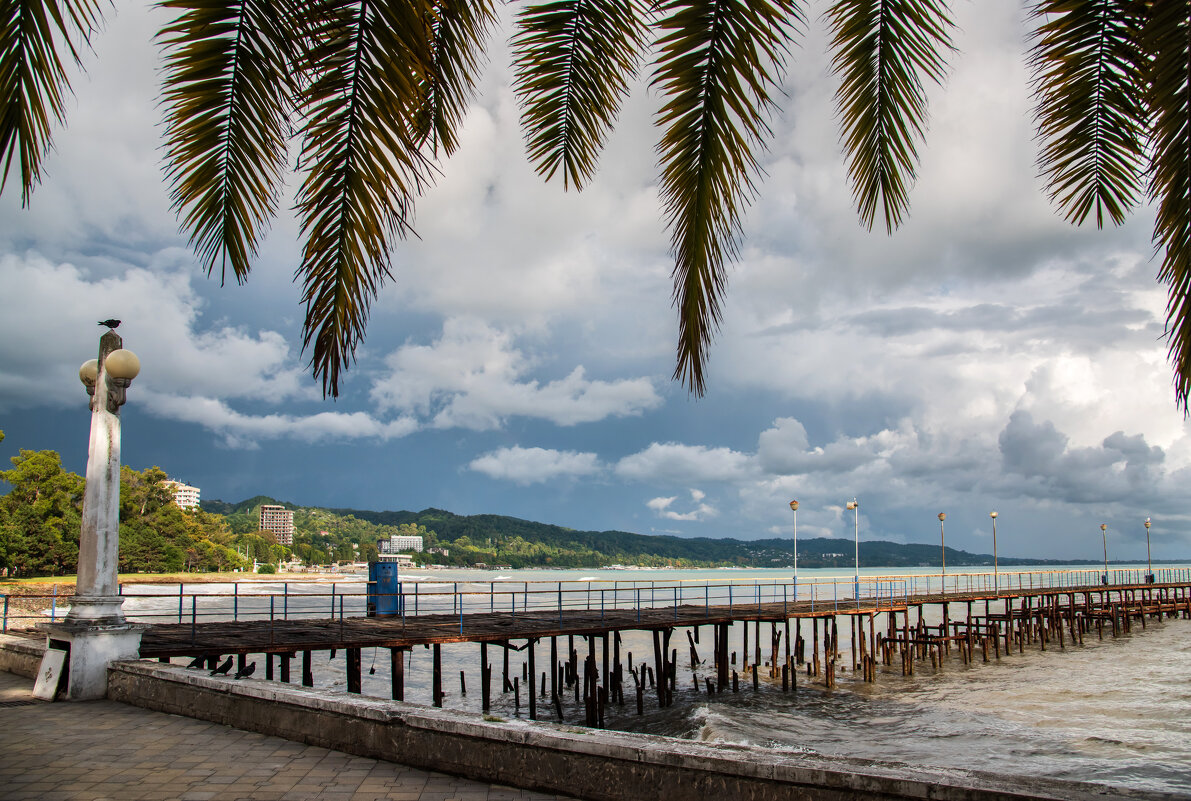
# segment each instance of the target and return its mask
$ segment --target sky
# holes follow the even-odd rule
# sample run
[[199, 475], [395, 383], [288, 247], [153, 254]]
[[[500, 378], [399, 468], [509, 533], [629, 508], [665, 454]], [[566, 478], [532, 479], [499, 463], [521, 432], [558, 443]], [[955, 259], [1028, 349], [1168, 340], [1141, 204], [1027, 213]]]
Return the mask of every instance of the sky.
[[10, 181], [0, 207], [0, 460], [25, 449], [57, 449], [68, 469], [84, 473], [89, 416], [77, 366], [95, 355], [102, 318], [123, 319], [119, 332], [143, 364], [123, 410], [123, 460], [137, 469], [155, 465], [202, 490], [202, 498], [238, 501], [260, 494], [303, 505], [504, 514], [579, 529], [752, 539], [792, 535], [791, 499], [799, 499], [798, 537], [853, 537], [854, 519], [845, 502], [859, 499], [859, 538], [936, 543], [944, 511], [948, 547], [991, 553], [991, 510], [998, 511], [998, 552], [1005, 556], [1100, 559], [1104, 522], [1110, 559], [1145, 559], [1145, 517], [1152, 517], [1153, 558], [1191, 558], [1191, 426], [1176, 406], [1164, 330], [1166, 296], [1151, 243], [1153, 209], [1143, 207], [1119, 229], [1072, 228], [1049, 205], [1035, 166], [1024, 10], [1013, 2], [956, 3], [957, 51], [944, 85], [932, 90], [929, 129], [907, 222], [893, 235], [861, 227], [851, 198], [832, 103], [834, 88], [819, 1], [791, 57], [756, 198], [745, 214], [740, 259], [730, 267], [722, 325], [712, 348], [706, 396], [698, 400], [671, 379], [677, 333], [652, 121], [660, 101], [644, 80], [637, 86], [604, 153], [598, 175], [581, 194], [541, 180], [526, 162], [504, 31], [497, 33], [456, 153], [417, 205], [414, 237], [394, 249], [394, 277], [374, 303], [367, 336], [337, 400], [324, 400], [302, 354], [297, 224], [287, 211], [274, 223], [245, 286], [207, 278], [179, 232], [163, 177], [156, 32], [166, 20], [160, 10], [118, 0], [68, 101], [68, 115], [28, 209]]

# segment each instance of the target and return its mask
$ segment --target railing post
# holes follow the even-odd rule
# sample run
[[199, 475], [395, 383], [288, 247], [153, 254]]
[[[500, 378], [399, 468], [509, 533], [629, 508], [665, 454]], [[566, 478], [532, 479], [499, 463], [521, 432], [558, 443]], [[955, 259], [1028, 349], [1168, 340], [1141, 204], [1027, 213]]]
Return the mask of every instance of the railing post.
[[[330, 616], [332, 620], [334, 619], [335, 609], [336, 583], [332, 582], [331, 603], [331, 607]], [[415, 587], [416, 590], [416, 584]]]
[[179, 602], [178, 611], [178, 622], [182, 624], [183, 618], [183, 592], [184, 584], [179, 581], [179, 589], [178, 598]]
[[194, 642], [196, 634], [197, 606], [197, 594], [192, 594], [192, 615], [191, 635], [192, 643]]
[[283, 618], [288, 621], [288, 582], [283, 582]]
[[[233, 617], [234, 621], [238, 621], [238, 583], [234, 583], [233, 586], [234, 592], [234, 596]], [[334, 615], [332, 610], [332, 619]]]
[[9, 597], [6, 593], [4, 596], [3, 625], [2, 631], [7, 632], [7, 622], [9, 607]]

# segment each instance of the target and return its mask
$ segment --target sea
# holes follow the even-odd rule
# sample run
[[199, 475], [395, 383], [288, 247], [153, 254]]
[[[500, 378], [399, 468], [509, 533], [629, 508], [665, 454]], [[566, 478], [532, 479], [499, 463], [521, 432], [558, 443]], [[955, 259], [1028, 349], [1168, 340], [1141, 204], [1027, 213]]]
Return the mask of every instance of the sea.
[[[685, 630], [677, 630], [670, 646], [678, 651], [678, 687], [672, 707], [658, 708], [656, 694], [646, 690], [644, 714], [638, 716], [627, 661], [652, 663], [652, 640], [648, 632], [625, 632], [621, 648], [627, 686], [624, 706], [609, 705], [605, 722], [609, 728], [711, 742], [746, 744], [795, 753], [833, 755], [940, 768], [973, 768], [1001, 773], [1097, 782], [1120, 787], [1191, 794], [1191, 620], [1173, 618], [1141, 625], [1119, 638], [1085, 633], [1083, 645], [1051, 643], [1044, 653], [1035, 644], [997, 659], [965, 665], [955, 653], [936, 670], [928, 661], [917, 663], [914, 676], [902, 676], [900, 666], [883, 667], [874, 684], [844, 669], [831, 690], [799, 673], [796, 690], [785, 693], [763, 668], [759, 691], [742, 675], [739, 692], [705, 693], [704, 677], [713, 677], [710, 629], [694, 647], [703, 664], [692, 666]], [[790, 582], [790, 568], [732, 570], [405, 570], [400, 577], [404, 593], [417, 591], [420, 611], [455, 611], [453, 592], [476, 591], [465, 612], [490, 603], [548, 603], [557, 585], [571, 598], [586, 587], [588, 604], [666, 604], [672, 587], [682, 585], [684, 603], [706, 592], [719, 599], [727, 583], [733, 584], [736, 602], [774, 599], [772, 587]], [[231, 584], [186, 584], [183, 594], [160, 585], [124, 585], [128, 618], [156, 622], [236, 616], [291, 615], [361, 614], [367, 577], [361, 574]], [[445, 707], [481, 714], [479, 645], [468, 643], [442, 646]], [[488, 646], [493, 673], [491, 717], [528, 718], [525, 651], [510, 652], [510, 677], [521, 677], [519, 706], [513, 692], [501, 692], [502, 648]], [[845, 602], [852, 571], [799, 569], [800, 598], [814, 585], [825, 608]], [[431, 649], [415, 648], [405, 656], [405, 701], [431, 704]], [[363, 650], [363, 694], [383, 698], [390, 694], [390, 657], [387, 648]], [[315, 686], [346, 692], [344, 653], [315, 652]], [[920, 590], [941, 580], [936, 569], [902, 570], [902, 588]], [[582, 723], [583, 711], [571, 691], [563, 705], [564, 720]], [[947, 575], [948, 588], [991, 579], [978, 573]], [[841, 664], [851, 667], [846, 618], [840, 618]], [[1000, 574], [1000, 582], [1036, 580], [1028, 567]], [[552, 703], [544, 697], [538, 701], [538, 719], [557, 720]], [[734, 625], [730, 650], [743, 653], [743, 625]], [[535, 651], [538, 671], [549, 665], [548, 640]], [[889, 570], [861, 570], [860, 582], [875, 582]], [[763, 660], [770, 654], [768, 627], [763, 624]], [[581, 663], [586, 645], [575, 638]], [[560, 638], [560, 659], [564, 658], [566, 638]], [[301, 670], [297, 660], [292, 667], [295, 682]], [[261, 664], [252, 680], [264, 680]]]

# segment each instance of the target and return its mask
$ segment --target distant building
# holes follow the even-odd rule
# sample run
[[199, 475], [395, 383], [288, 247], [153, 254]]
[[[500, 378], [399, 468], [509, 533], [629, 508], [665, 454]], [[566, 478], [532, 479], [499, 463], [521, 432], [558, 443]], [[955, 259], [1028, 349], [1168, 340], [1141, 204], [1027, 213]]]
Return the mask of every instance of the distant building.
[[293, 542], [294, 527], [293, 522], [293, 512], [278, 505], [261, 505], [259, 530], [268, 531], [274, 534], [279, 544], [287, 546], [291, 546]]
[[387, 553], [379, 553], [377, 557], [377, 562], [394, 562], [400, 567], [412, 566], [412, 557], [407, 554], [395, 554]]
[[379, 553], [384, 554], [394, 554], [403, 551], [414, 551], [419, 552], [423, 551], [423, 536], [393, 535], [386, 540], [379, 540], [377, 544]]
[[174, 497], [175, 504], [182, 509], [198, 509], [200, 502], [200, 488], [188, 485], [178, 481], [172, 480], [167, 480], [160, 483], [172, 490]]

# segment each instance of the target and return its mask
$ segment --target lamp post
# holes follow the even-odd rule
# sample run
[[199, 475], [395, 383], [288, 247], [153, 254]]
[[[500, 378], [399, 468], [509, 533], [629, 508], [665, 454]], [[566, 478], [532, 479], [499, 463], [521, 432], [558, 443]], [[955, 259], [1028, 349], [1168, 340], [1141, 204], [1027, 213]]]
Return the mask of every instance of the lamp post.
[[854, 587], [856, 603], [858, 608], [860, 603], [859, 592], [859, 570], [858, 547], [858, 509], [859, 505], [858, 500], [854, 499], [846, 504], [846, 509], [854, 511], [855, 552], [855, 572]]
[[995, 510], [989, 513], [992, 520], [994, 551], [994, 590], [999, 594], [999, 574], [997, 550], [996, 521], [999, 515]]
[[1155, 580], [1152, 568], [1152, 564], [1150, 544], [1150, 534], [1151, 520], [1148, 516], [1143, 523], [1146, 530], [1147, 544], [1147, 561], [1148, 571], [1146, 579], [1146, 583], [1154, 583]]
[[90, 407], [92, 413], [85, 488], [80, 529], [76, 589], [68, 614], [61, 623], [43, 625], [49, 636], [34, 694], [51, 701], [56, 694], [67, 657], [69, 668], [65, 696], [73, 701], [106, 696], [108, 662], [137, 656], [142, 627], [126, 624], [117, 580], [121, 446], [120, 408], [125, 402], [127, 389], [140, 370], [139, 359], [130, 351], [122, 349], [122, 338], [113, 330], [119, 321], [106, 321], [109, 330], [100, 338], [98, 357], [83, 364], [78, 375], [91, 396]]
[[1103, 522], [1100, 526], [1104, 549], [1104, 572], [1102, 578], [1102, 584], [1107, 585], [1108, 583], [1108, 566], [1106, 542], [1106, 533], [1107, 525]]
[[789, 505], [793, 515], [793, 530], [794, 560], [793, 564], [794, 572], [794, 600], [797, 601], [797, 512], [799, 505], [798, 500], [791, 500]]
[[945, 561], [945, 549], [944, 522], [946, 518], [946, 513], [941, 512], [937, 514], [940, 525], [941, 553], [942, 576], [941, 581], [943, 589], [945, 595], [945, 574], [946, 570]]

